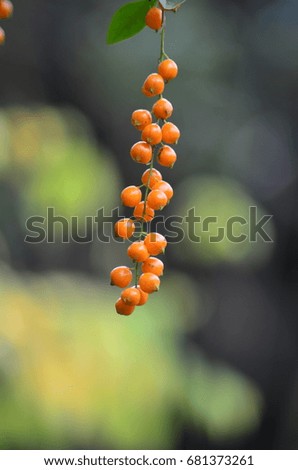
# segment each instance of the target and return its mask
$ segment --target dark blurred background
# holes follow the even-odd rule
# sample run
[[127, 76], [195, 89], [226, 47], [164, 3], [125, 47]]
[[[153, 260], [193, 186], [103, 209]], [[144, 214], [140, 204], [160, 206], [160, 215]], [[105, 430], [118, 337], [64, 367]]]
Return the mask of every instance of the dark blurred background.
[[266, 228], [274, 243], [257, 242], [236, 244], [226, 240], [212, 244], [205, 232], [199, 245], [185, 240], [180, 245], [169, 245], [165, 260], [166, 270], [161, 289], [145, 307], [127, 319], [113, 313], [118, 292], [109, 287], [109, 272], [114, 266], [127, 263], [123, 243], [62, 244], [60, 224], [56, 224], [56, 243], [24, 244], [26, 218], [45, 214], [48, 206], [67, 219], [78, 215], [80, 228], [84, 232], [84, 217], [104, 206], [107, 213], [119, 204], [119, 192], [123, 186], [137, 183], [144, 168], [131, 162], [128, 151], [139, 136], [129, 123], [132, 110], [153, 105], [139, 90], [145, 77], [156, 68], [159, 48], [159, 36], [147, 29], [135, 38], [113, 46], [105, 45], [105, 36], [112, 13], [124, 3], [120, 0], [14, 0], [15, 16], [3, 24], [8, 40], [0, 53], [0, 447], [4, 449], [70, 448], [141, 449], [298, 449], [298, 354], [297, 343], [298, 241], [297, 192], [298, 5], [296, 0], [188, 0], [176, 15], [167, 15], [166, 51], [180, 66], [179, 78], [167, 86], [166, 96], [175, 106], [174, 120], [183, 133], [177, 149], [178, 160], [173, 170], [160, 169], [175, 189], [175, 197], [165, 213], [183, 216], [193, 206], [200, 216], [218, 216], [220, 227], [233, 215], [247, 217], [250, 206], [257, 206], [259, 216], [273, 214]]

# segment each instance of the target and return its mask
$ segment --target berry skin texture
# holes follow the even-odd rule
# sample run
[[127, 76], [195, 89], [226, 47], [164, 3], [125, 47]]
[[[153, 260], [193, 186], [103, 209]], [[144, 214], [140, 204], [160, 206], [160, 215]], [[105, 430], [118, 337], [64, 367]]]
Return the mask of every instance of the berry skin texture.
[[125, 304], [121, 298], [119, 298], [116, 303], [115, 306], [116, 312], [121, 315], [128, 316], [132, 314], [135, 308], [136, 307]]
[[144, 201], [141, 201], [135, 208], [133, 214], [135, 218], [142, 221], [149, 222], [154, 218], [155, 213], [154, 209], [149, 206], [149, 204], [146, 204], [146, 209], [144, 214], [144, 209], [145, 205]]
[[167, 205], [168, 201], [168, 199], [165, 193], [159, 190], [152, 190], [149, 194], [147, 198], [147, 202], [152, 209], [157, 210], [161, 210]]
[[163, 78], [166, 82], [167, 82], [177, 77], [178, 73], [178, 67], [176, 63], [172, 60], [170, 59], [166, 59], [159, 64], [158, 68], [158, 72]]
[[165, 120], [171, 117], [173, 112], [173, 107], [171, 103], [167, 99], [163, 98], [161, 98], [153, 105], [152, 112], [158, 120], [159, 119]]
[[154, 274], [150, 273], [144, 273], [140, 276], [139, 280], [139, 284], [141, 289], [145, 292], [149, 294], [150, 294], [159, 290], [160, 285], [160, 281], [159, 277]]
[[6, 19], [13, 15], [13, 5], [11, 1], [9, 0], [1, 0], [0, 3], [0, 19]]
[[142, 183], [146, 186], [149, 186], [150, 189], [158, 182], [162, 180], [162, 176], [160, 172], [157, 170], [153, 168], [152, 170], [148, 169], [144, 172], [141, 179]]
[[125, 188], [124, 188], [122, 192], [121, 193], [121, 199], [124, 206], [131, 207], [135, 207], [140, 201], [141, 203], [142, 195], [142, 191], [136, 186], [129, 186]]
[[144, 83], [142, 88], [142, 92], [147, 96], [149, 97], [153, 97], [162, 93], [163, 93], [165, 85], [164, 80], [161, 75], [160, 75], [156, 73], [151, 73], [146, 79]]
[[152, 116], [150, 112], [148, 110], [138, 109], [132, 113], [131, 121], [133, 126], [138, 130], [141, 131], [148, 125], [152, 123]]
[[156, 256], [164, 252], [167, 245], [167, 241], [164, 236], [160, 234], [155, 232], [151, 232], [145, 237], [144, 242], [145, 245], [150, 255]]
[[168, 183], [165, 181], [162, 180], [158, 182], [153, 186], [153, 190], [160, 190], [164, 192], [170, 201], [173, 196], [174, 192], [172, 186]]
[[145, 19], [146, 25], [153, 30], [157, 31], [162, 27], [163, 17], [162, 11], [161, 9], [156, 7], [152, 7], [147, 13]]
[[133, 242], [128, 248], [127, 253], [130, 258], [137, 262], [142, 262], [146, 260], [149, 256], [148, 250], [147, 249], [144, 243], [144, 241], [136, 241], [138, 242]]
[[124, 266], [120, 266], [113, 269], [110, 274], [111, 284], [111, 285], [123, 288], [127, 287], [131, 282], [133, 277], [131, 271], [128, 267]]
[[131, 287], [124, 290], [121, 295], [121, 298], [125, 304], [135, 306], [140, 302], [141, 296], [140, 290], [135, 287]]
[[137, 305], [137, 306], [141, 306], [145, 304], [148, 300], [149, 294], [145, 292], [141, 289], [139, 285], [137, 287], [140, 293], [140, 300], [138, 304]]
[[5, 42], [5, 32], [1, 26], [0, 28], [0, 45], [3, 45]]
[[161, 129], [159, 125], [154, 123], [155, 124], [150, 124], [146, 126], [142, 133], [142, 140], [147, 142], [148, 143], [153, 146], [158, 144], [161, 142], [162, 138], [162, 133]]
[[142, 272], [145, 273], [151, 273], [156, 275], [159, 277], [163, 275], [164, 268], [164, 264], [163, 263], [160, 259], [153, 257], [149, 257], [147, 260], [142, 263]]
[[168, 122], [163, 125], [162, 130], [162, 139], [164, 143], [169, 144], [177, 144], [179, 140], [180, 136], [180, 132], [177, 126], [170, 122]]
[[167, 145], [164, 145], [160, 150], [157, 156], [157, 160], [160, 165], [171, 168], [173, 167], [177, 159], [177, 157], [176, 153], [173, 148]]
[[131, 237], [135, 231], [135, 225], [132, 220], [127, 218], [123, 218], [116, 222], [114, 229], [115, 229], [115, 236], [122, 238], [127, 239]]
[[132, 159], [138, 163], [148, 164], [151, 161], [152, 157], [152, 149], [151, 145], [146, 142], [142, 141], [140, 141], [133, 145], [130, 151], [130, 156], [131, 154]]

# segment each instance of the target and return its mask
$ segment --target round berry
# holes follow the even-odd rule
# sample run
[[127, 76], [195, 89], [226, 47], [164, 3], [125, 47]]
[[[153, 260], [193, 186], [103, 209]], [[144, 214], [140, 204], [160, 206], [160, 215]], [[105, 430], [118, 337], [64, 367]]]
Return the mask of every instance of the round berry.
[[0, 28], [0, 45], [3, 45], [5, 42], [5, 32], [1, 26]]
[[152, 273], [158, 276], [163, 276], [164, 266], [163, 262], [159, 259], [154, 257], [150, 257], [142, 263], [142, 272], [145, 273]]
[[131, 271], [128, 267], [124, 266], [120, 266], [113, 269], [110, 274], [111, 284], [111, 285], [123, 288], [127, 287], [131, 282], [133, 277]]
[[116, 312], [121, 315], [128, 316], [132, 314], [135, 308], [133, 305], [129, 305], [125, 304], [121, 298], [119, 298], [116, 303], [115, 306]]
[[177, 157], [176, 153], [173, 148], [167, 145], [164, 145], [160, 150], [157, 156], [157, 160], [160, 165], [171, 168], [173, 167], [177, 159]]
[[134, 207], [141, 201], [142, 197], [142, 193], [139, 187], [135, 186], [129, 186], [125, 188], [124, 188], [122, 192], [121, 193], [121, 199], [124, 206], [130, 207]]
[[135, 231], [135, 225], [131, 219], [127, 218], [123, 218], [116, 222], [114, 229], [115, 231], [115, 236], [122, 238], [127, 239], [131, 237]]
[[138, 304], [141, 298], [140, 290], [135, 287], [131, 287], [124, 290], [121, 295], [121, 298], [125, 304], [130, 305], [134, 305], [134, 306]]
[[167, 204], [168, 203], [168, 199], [166, 195], [163, 191], [159, 190], [153, 190], [148, 194], [147, 201], [147, 202], [152, 209], [156, 210], [160, 210], [164, 208]]
[[156, 73], [151, 73], [146, 79], [143, 85], [142, 90], [145, 95], [149, 97], [151, 97], [162, 94], [163, 93], [165, 84], [163, 79], [162, 76]]
[[155, 190], [160, 190], [164, 192], [170, 201], [173, 196], [174, 192], [172, 187], [170, 184], [163, 180], [161, 180], [154, 185], [152, 189]]
[[155, 232], [151, 232], [145, 237], [144, 242], [145, 246], [147, 249], [150, 255], [156, 256], [157, 255], [164, 252], [167, 245], [167, 241], [164, 236], [160, 234]]
[[165, 120], [172, 116], [173, 111], [173, 107], [171, 103], [166, 99], [165, 98], [161, 98], [153, 105], [152, 112], [158, 120], [159, 119]]
[[152, 123], [152, 117], [151, 113], [147, 110], [141, 109], [137, 109], [139, 110], [135, 110], [132, 114], [131, 121], [133, 126], [137, 129], [141, 131], [148, 125]]
[[163, 125], [162, 130], [162, 141], [168, 144], [174, 144], [178, 143], [180, 136], [180, 132], [177, 126], [170, 122], [168, 122]]
[[149, 294], [150, 294], [159, 290], [160, 285], [160, 281], [159, 277], [154, 274], [150, 273], [144, 273], [140, 276], [139, 280], [139, 284], [141, 289], [145, 292]]
[[154, 209], [149, 206], [149, 204], [146, 204], [146, 208], [144, 201], [141, 201], [135, 208], [133, 214], [135, 218], [142, 221], [149, 222], [153, 219], [155, 214]]
[[163, 14], [161, 9], [156, 7], [152, 7], [147, 13], [145, 19], [146, 25], [150, 28], [156, 31], [157, 31], [162, 27], [163, 19]]
[[167, 82], [177, 77], [178, 73], [178, 67], [176, 63], [172, 60], [170, 59], [166, 59], [159, 64], [158, 68], [158, 72], [163, 78], [166, 82]]
[[149, 256], [148, 250], [147, 249], [144, 243], [144, 241], [136, 241], [131, 244], [128, 248], [127, 253], [130, 258], [137, 262], [142, 262], [146, 260]]
[[151, 169], [147, 169], [143, 174], [141, 179], [143, 184], [146, 186], [149, 186], [150, 189], [158, 182], [162, 180], [162, 176], [160, 172], [157, 170], [153, 168]]
[[154, 123], [155, 124], [150, 124], [146, 126], [142, 133], [142, 140], [147, 142], [152, 146], [156, 145], [160, 143], [162, 139], [162, 133], [161, 129], [159, 125]]
[[138, 163], [148, 164], [151, 161], [152, 157], [152, 149], [151, 145], [146, 142], [142, 141], [140, 141], [133, 145], [130, 152], [132, 159]]
[[0, 3], [0, 19], [6, 19], [10, 17], [13, 13], [13, 5], [11, 1], [9, 0], [1, 0]]

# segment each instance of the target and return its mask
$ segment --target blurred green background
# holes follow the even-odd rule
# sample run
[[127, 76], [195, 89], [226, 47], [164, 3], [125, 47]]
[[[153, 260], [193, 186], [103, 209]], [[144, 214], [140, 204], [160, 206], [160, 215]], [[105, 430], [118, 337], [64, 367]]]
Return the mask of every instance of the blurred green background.
[[105, 46], [105, 35], [112, 13], [124, 2], [103, 0], [14, 0], [15, 16], [4, 24], [8, 40], [0, 55], [0, 448], [5, 449], [99, 449], [298, 448], [298, 412], [297, 287], [298, 283], [297, 150], [298, 7], [296, 1], [245, 0], [188, 0], [176, 15], [167, 15], [167, 52], [180, 66], [180, 77], [168, 86], [166, 96], [175, 106], [174, 120], [183, 133], [177, 149], [178, 160], [173, 170], [161, 169], [164, 176], [175, 188], [175, 196], [165, 214], [184, 216], [192, 206], [201, 217], [217, 216], [221, 227], [232, 215], [247, 217], [250, 206], [257, 206], [259, 216], [273, 214], [267, 229], [274, 241], [234, 244], [225, 239], [216, 245], [203, 232], [201, 243], [170, 244], [165, 258], [166, 269], [160, 292], [128, 319], [114, 314], [117, 289], [109, 287], [109, 272], [114, 266], [127, 263], [123, 243], [61, 243], [61, 227], [56, 223], [56, 243], [25, 244], [26, 219], [33, 215], [45, 216], [47, 207], [55, 207], [55, 213], [68, 219], [79, 216], [79, 227], [84, 235], [84, 218], [104, 206], [107, 213], [119, 205], [119, 192], [123, 186], [137, 183], [144, 168], [131, 162], [128, 151], [139, 136], [129, 123], [132, 110], [153, 104], [139, 92], [144, 78], [156, 68], [159, 46], [159, 36], [146, 29], [137, 37], [114, 46]]

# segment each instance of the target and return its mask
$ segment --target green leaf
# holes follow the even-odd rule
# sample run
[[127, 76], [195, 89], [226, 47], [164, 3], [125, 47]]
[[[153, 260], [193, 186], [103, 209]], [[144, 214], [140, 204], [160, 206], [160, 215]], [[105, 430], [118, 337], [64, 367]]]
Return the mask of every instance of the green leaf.
[[175, 11], [187, 0], [159, 0], [160, 3], [165, 10], [171, 10]]
[[145, 26], [145, 17], [148, 11], [156, 2], [156, 0], [142, 0], [136, 2], [128, 3], [123, 6], [118, 10], [115, 13], [112, 18], [109, 28], [107, 36], [107, 44], [113, 44], [125, 40], [135, 35], [141, 31]]

